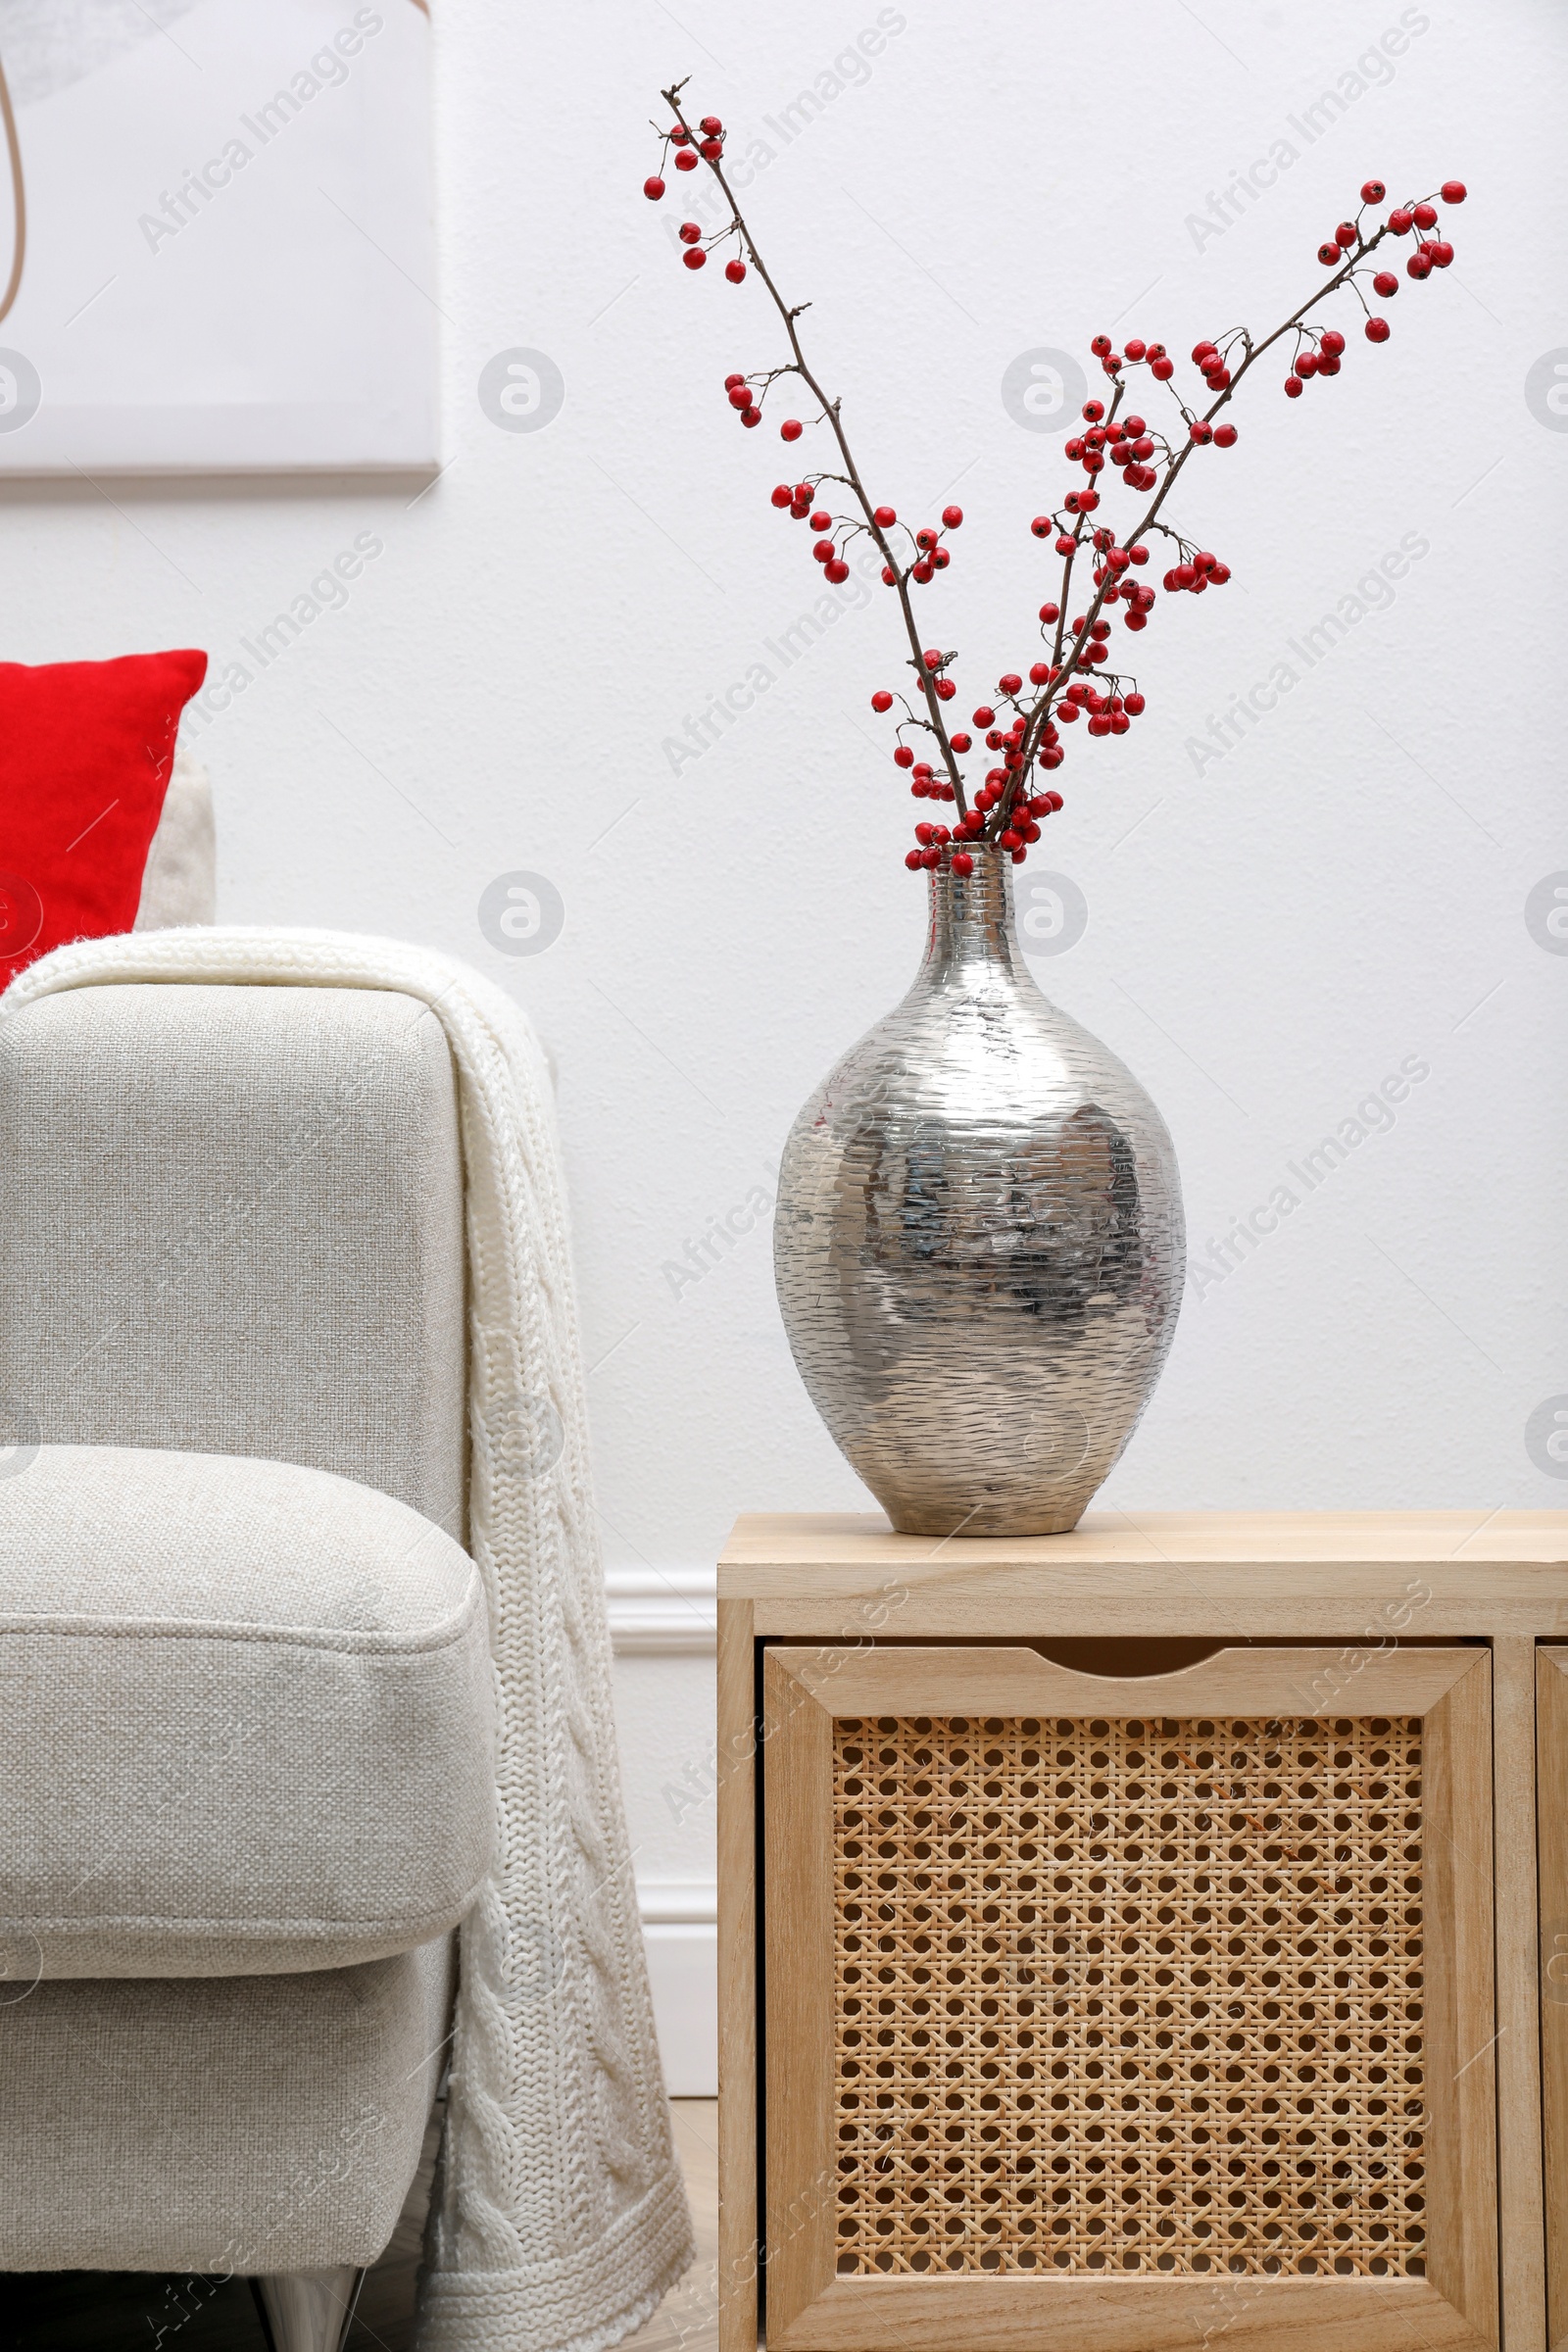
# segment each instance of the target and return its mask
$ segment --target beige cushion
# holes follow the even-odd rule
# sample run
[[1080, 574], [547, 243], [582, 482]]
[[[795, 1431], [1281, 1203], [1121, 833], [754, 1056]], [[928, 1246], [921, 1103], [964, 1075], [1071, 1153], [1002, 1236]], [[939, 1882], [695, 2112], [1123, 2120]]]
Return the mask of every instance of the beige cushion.
[[[395, 1959], [312, 1976], [41, 1984], [24, 1997], [0, 1983], [0, 2271], [127, 2270], [242, 2276], [373, 2263], [388, 2241], [418, 2161], [422, 2131], [449, 2049], [452, 1950], [446, 1938]], [[177, 2305], [171, 2307], [165, 2352], [184, 2346]]]
[[212, 925], [216, 919], [216, 841], [212, 795], [207, 772], [181, 741], [177, 746], [160, 820], [149, 851], [134, 928], [141, 931], [191, 925]]
[[185, 1977], [331, 1969], [409, 1949], [452, 1927], [466, 1910], [489, 1866], [494, 1822], [491, 1678], [485, 1606], [477, 1569], [452, 1538], [390, 1497], [330, 1475], [272, 1462], [183, 1453], [47, 1446], [10, 1454], [0, 1493], [0, 1966], [6, 1978]]
[[466, 1472], [463, 1191], [454, 1068], [440, 1021], [420, 1003], [397, 992], [355, 989], [151, 984], [85, 988], [36, 1003], [0, 1032], [0, 1410], [32, 1417], [45, 1441], [257, 1455], [324, 1468], [388, 1492], [463, 1538]]

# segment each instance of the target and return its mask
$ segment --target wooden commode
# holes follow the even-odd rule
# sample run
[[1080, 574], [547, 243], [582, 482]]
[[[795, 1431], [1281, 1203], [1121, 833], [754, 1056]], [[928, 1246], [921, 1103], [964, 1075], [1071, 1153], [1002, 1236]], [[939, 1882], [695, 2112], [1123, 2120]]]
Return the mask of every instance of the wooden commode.
[[719, 1564], [720, 2332], [722, 2351], [982, 2352], [1151, 2352], [1222, 2342], [1229, 2352], [1546, 2352], [1568, 2342], [1568, 1513], [1129, 1514], [1099, 1511], [1069, 1536], [1019, 1540], [896, 1537], [876, 1515], [746, 1516]]

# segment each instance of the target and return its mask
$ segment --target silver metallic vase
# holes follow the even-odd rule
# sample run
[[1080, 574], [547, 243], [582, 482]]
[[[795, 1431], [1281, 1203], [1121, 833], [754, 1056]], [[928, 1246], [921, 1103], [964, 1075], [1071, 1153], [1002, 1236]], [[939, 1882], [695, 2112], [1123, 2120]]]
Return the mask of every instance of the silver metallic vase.
[[946, 1536], [1049, 1534], [1070, 1530], [1128, 1444], [1172, 1340], [1184, 1269], [1184, 1229], [1174, 1150], [1158, 1111], [1123, 1063], [1040, 993], [1020, 952], [1012, 917], [1010, 860], [996, 851], [976, 851], [972, 876], [931, 871], [927, 952], [907, 997], [846, 1054], [799, 1114], [784, 1151], [775, 1226], [775, 1270], [783, 1319], [803, 1381], [835, 1441], [901, 1532]]

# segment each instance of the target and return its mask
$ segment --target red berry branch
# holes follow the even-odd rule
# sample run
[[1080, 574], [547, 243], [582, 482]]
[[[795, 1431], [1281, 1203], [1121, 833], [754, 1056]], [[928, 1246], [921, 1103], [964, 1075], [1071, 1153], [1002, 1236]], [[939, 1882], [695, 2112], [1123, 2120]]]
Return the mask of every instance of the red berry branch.
[[[808, 305], [787, 306], [760, 256], [723, 171], [724, 125], [717, 116], [687, 121], [680, 82], [662, 92], [675, 122], [660, 136], [679, 174], [707, 167], [728, 209], [727, 224], [710, 237], [690, 220], [678, 231], [687, 268], [702, 270], [711, 250], [733, 245], [724, 276], [739, 285], [755, 268], [785, 325], [791, 357], [775, 368], [727, 375], [725, 395], [745, 427], [760, 424], [764, 403], [781, 377], [798, 376], [817, 406], [816, 423], [830, 430], [843, 470], [820, 470], [772, 489], [772, 505], [810, 524], [813, 556], [832, 584], [850, 576], [844, 551], [863, 532], [882, 556], [881, 579], [898, 594], [917, 688], [916, 700], [879, 688], [870, 699], [879, 715], [902, 704], [894, 760], [909, 773], [912, 797], [956, 806], [955, 825], [918, 821], [906, 865], [973, 871], [972, 849], [992, 845], [1022, 863], [1045, 819], [1064, 806], [1059, 792], [1031, 790], [1030, 769], [1054, 770], [1065, 757], [1060, 728], [1084, 718], [1089, 736], [1122, 735], [1147, 705], [1132, 675], [1111, 668], [1109, 608], [1119, 607], [1127, 631], [1141, 634], [1156, 605], [1156, 591], [1132, 573], [1148, 564], [1152, 532], [1171, 541], [1176, 560], [1162, 576], [1164, 592], [1201, 594], [1230, 580], [1229, 567], [1159, 517], [1166, 499], [1196, 450], [1235, 446], [1238, 428], [1222, 415], [1251, 368], [1282, 338], [1294, 337], [1285, 394], [1298, 399], [1312, 378], [1338, 375], [1348, 350], [1346, 335], [1309, 319], [1325, 299], [1348, 285], [1365, 316], [1364, 336], [1375, 344], [1389, 340], [1389, 322], [1369, 310], [1361, 280], [1384, 302], [1398, 292], [1398, 277], [1370, 260], [1385, 239], [1421, 232], [1406, 262], [1407, 276], [1418, 281], [1452, 262], [1452, 244], [1431, 234], [1440, 220], [1432, 198], [1411, 199], [1372, 226], [1363, 225], [1368, 209], [1382, 207], [1388, 190], [1378, 179], [1362, 184], [1360, 209], [1318, 247], [1318, 260], [1335, 273], [1261, 341], [1240, 326], [1192, 349], [1209, 405], [1190, 404], [1176, 384], [1176, 364], [1162, 343], [1130, 338], [1119, 353], [1102, 333], [1090, 346], [1110, 385], [1106, 397], [1083, 404], [1084, 431], [1066, 440], [1064, 456], [1087, 479], [1029, 526], [1061, 560], [1060, 585], [1038, 611], [1044, 657], [998, 679], [997, 697], [1012, 715], [1003, 724], [993, 703], [976, 707], [972, 720], [997, 761], [969, 796], [957, 761], [974, 748], [968, 732], [949, 731], [943, 707], [956, 698], [955, 654], [923, 648], [910, 594], [952, 563], [947, 539], [963, 521], [961, 508], [945, 507], [940, 524], [911, 529], [890, 505], [872, 503], [852, 454], [837, 399], [830, 399], [807, 361], [797, 324]], [[1096, 515], [1107, 467], [1149, 505], [1122, 536]], [[1142, 368], [1177, 412], [1165, 427], [1123, 410], [1129, 371]], [[934, 736], [937, 758], [921, 760], [904, 738], [907, 731]], [[1069, 617], [1074, 566], [1090, 567], [1079, 612]], [[824, 483], [848, 492], [855, 512], [835, 514], [824, 498]], [[1449, 206], [1465, 200], [1465, 185], [1450, 179], [1436, 193]], [[786, 445], [803, 438], [804, 421], [788, 416], [779, 428]], [[648, 198], [662, 200], [667, 186], [661, 172], [643, 183]]]

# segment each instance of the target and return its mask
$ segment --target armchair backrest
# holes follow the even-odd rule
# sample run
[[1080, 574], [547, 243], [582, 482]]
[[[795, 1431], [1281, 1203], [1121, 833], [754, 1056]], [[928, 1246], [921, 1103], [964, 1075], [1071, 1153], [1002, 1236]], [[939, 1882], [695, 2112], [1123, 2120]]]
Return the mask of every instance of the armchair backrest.
[[154, 984], [85, 987], [41, 1000], [0, 1029], [0, 1413], [46, 1442], [139, 1446], [262, 1456], [328, 1469], [400, 1497], [464, 1540], [466, 1335], [462, 1164], [454, 1069], [440, 1020], [415, 998], [361, 989]]

